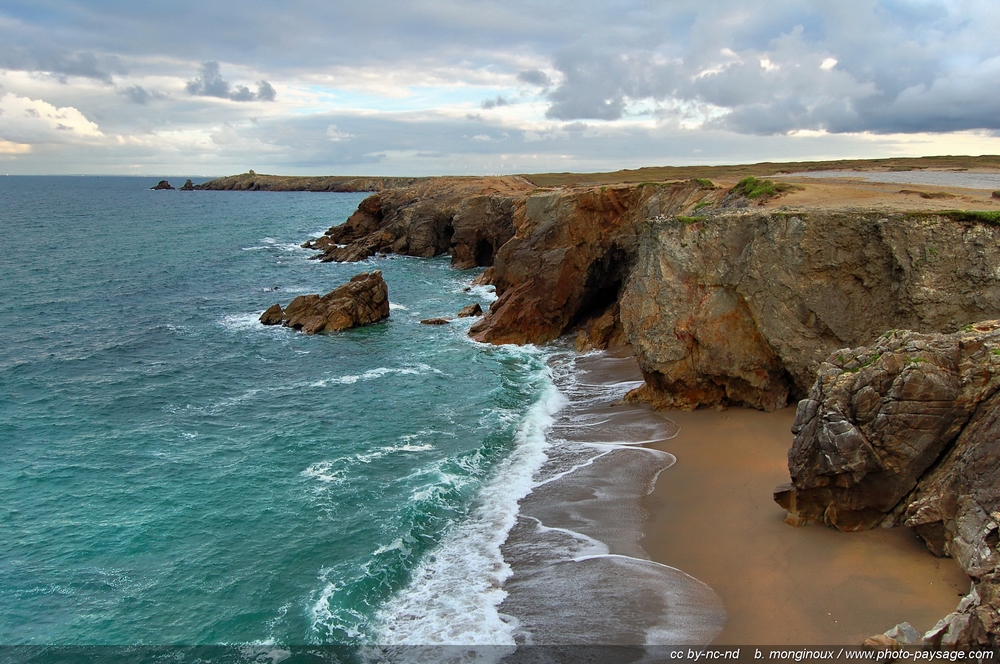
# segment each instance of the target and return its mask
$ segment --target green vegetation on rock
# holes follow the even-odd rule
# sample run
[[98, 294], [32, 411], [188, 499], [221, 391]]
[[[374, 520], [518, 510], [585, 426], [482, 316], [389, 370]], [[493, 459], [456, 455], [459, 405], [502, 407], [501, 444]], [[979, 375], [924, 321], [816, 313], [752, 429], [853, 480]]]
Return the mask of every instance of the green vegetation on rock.
[[1000, 225], [1000, 211], [992, 210], [953, 210], [942, 213], [957, 221], [972, 221], [983, 222], [994, 225]]

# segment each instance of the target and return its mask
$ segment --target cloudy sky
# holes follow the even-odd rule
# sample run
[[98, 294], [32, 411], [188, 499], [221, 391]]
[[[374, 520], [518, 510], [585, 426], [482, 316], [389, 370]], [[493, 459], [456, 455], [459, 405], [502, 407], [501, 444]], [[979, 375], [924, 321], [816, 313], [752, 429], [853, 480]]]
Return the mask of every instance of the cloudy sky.
[[287, 174], [444, 174], [611, 170], [642, 166], [803, 159], [1000, 153], [1000, 13], [995, 0], [690, 0], [457, 1], [453, 0], [286, 2], [186, 0], [155, 4], [118, 0], [0, 0], [0, 173], [49, 174], [219, 175], [253, 170]]

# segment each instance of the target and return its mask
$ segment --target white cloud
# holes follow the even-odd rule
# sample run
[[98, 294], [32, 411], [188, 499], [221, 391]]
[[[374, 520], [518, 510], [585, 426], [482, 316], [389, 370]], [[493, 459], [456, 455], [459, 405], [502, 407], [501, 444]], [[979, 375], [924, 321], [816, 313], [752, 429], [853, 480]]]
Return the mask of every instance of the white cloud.
[[57, 107], [43, 100], [38, 100], [19, 96], [12, 93], [6, 93], [0, 99], [0, 137], [6, 142], [21, 144], [54, 143], [69, 144], [99, 140], [105, 137], [96, 123], [90, 121], [77, 109], [71, 106]]
[[352, 134], [345, 132], [339, 130], [335, 124], [330, 124], [326, 130], [326, 134], [329, 140], [335, 142], [344, 141], [355, 137]]

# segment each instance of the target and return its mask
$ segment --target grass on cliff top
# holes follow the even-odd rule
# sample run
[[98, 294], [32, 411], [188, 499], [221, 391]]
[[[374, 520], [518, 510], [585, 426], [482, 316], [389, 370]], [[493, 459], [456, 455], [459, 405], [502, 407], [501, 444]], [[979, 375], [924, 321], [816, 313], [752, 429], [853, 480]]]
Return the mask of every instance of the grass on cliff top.
[[1000, 155], [984, 155], [980, 156], [935, 156], [929, 157], [787, 162], [763, 162], [752, 164], [709, 166], [676, 166], [648, 167], [599, 173], [556, 173], [526, 174], [522, 176], [537, 186], [552, 186], [655, 182], [671, 180], [704, 179], [737, 179], [752, 175], [760, 177], [780, 173], [804, 172], [821, 170], [860, 169], [902, 171], [932, 169], [936, 170], [982, 168], [1000, 168]]
[[785, 192], [802, 189], [802, 187], [797, 185], [786, 183], [776, 183], [771, 180], [760, 180], [753, 176], [749, 176], [739, 181], [732, 192], [742, 195], [751, 200], [762, 198], [770, 198]]
[[993, 225], [1000, 226], [1000, 211], [994, 210], [954, 210], [942, 213], [957, 221], [963, 221], [984, 222]]

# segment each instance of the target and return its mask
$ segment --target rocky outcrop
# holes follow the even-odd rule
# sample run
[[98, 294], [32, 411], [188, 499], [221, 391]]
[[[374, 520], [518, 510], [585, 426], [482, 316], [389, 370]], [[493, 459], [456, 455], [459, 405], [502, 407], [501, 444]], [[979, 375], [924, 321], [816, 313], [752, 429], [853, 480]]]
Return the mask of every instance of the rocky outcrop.
[[518, 197], [533, 186], [523, 178], [511, 177], [491, 178], [440, 178], [415, 181], [407, 187], [383, 190], [364, 200], [345, 223], [331, 228], [321, 237], [307, 242], [302, 246], [323, 252], [316, 257], [323, 261], [353, 262], [381, 253], [391, 253], [423, 257], [451, 254], [453, 266], [460, 268], [491, 265], [498, 249], [514, 236], [513, 214]]
[[837, 351], [823, 363], [808, 397], [799, 404], [793, 429], [795, 439], [788, 458], [792, 483], [776, 488], [775, 500], [788, 511], [791, 523], [813, 520], [847, 531], [902, 524], [914, 530], [936, 555], [953, 557], [977, 585], [956, 611], [923, 637], [925, 645], [949, 646], [996, 642], [1000, 632], [1000, 551], [997, 544], [1000, 525], [1000, 320], [972, 324], [953, 334], [923, 334], [907, 331], [890, 331], [868, 346]]
[[168, 180], [160, 180], [158, 184], [150, 188], [152, 190], [174, 190], [175, 188], [170, 184]]
[[690, 408], [732, 404], [772, 410], [806, 394], [822, 361], [835, 349], [868, 343], [885, 330], [902, 327], [924, 331], [953, 330], [973, 320], [1000, 317], [1000, 227], [937, 213], [889, 214], [848, 211], [802, 213], [762, 212], [725, 212], [700, 218], [672, 217], [646, 223], [635, 267], [624, 287], [620, 303], [622, 322], [647, 382], [634, 396], [660, 407]]
[[322, 296], [316, 294], [299, 296], [292, 300], [285, 309], [276, 303], [262, 314], [260, 322], [265, 325], [281, 324], [309, 334], [340, 331], [354, 327], [372, 324], [388, 317], [390, 312], [387, 287], [380, 270], [356, 275], [347, 283]]
[[182, 191], [194, 191], [195, 187], [191, 179], [187, 179], [184, 184], [179, 190]]
[[648, 218], [684, 212], [709, 195], [712, 189], [694, 181], [670, 184], [642, 186], [631, 185], [592, 187], [538, 192], [526, 197], [516, 205], [513, 221], [517, 234], [499, 250], [488, 278], [495, 285], [498, 298], [484, 317], [469, 332], [479, 341], [495, 343], [539, 343], [555, 339], [580, 324], [602, 316], [616, 303], [623, 283], [629, 275], [639, 248], [641, 230]]
[[480, 316], [484, 313], [481, 307], [477, 302], [464, 307], [458, 312], [457, 317], [461, 318], [468, 317], [475, 317]]

